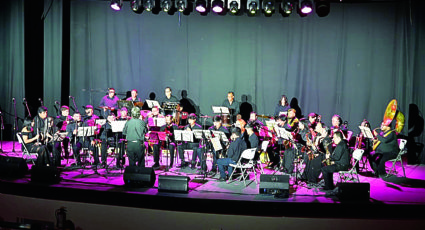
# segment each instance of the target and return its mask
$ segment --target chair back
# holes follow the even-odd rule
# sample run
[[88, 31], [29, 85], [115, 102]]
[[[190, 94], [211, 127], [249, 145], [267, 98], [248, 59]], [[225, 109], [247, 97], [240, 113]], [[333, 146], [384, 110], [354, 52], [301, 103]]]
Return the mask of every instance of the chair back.
[[19, 144], [24, 145], [23, 138], [22, 140], [21, 132], [17, 132], [16, 134], [17, 138]]
[[405, 148], [407, 141], [406, 139], [398, 139], [399, 149], [402, 150]]
[[244, 159], [251, 160], [254, 158], [256, 150], [256, 148], [249, 148], [251, 149], [247, 149], [242, 152], [241, 157], [240, 159]]
[[363, 155], [364, 151], [363, 149], [355, 149], [352, 155], [353, 159], [357, 160], [355, 161], [360, 161]]
[[267, 148], [270, 141], [266, 140], [264, 140], [261, 145], [261, 150], [265, 152], [267, 151]]

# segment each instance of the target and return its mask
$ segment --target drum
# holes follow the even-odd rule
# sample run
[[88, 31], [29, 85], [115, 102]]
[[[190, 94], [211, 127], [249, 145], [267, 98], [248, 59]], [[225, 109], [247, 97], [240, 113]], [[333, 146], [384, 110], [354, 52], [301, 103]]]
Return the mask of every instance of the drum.
[[222, 121], [222, 125], [226, 127], [230, 127], [231, 126], [230, 115], [231, 114], [223, 114], [222, 116], [221, 114]]

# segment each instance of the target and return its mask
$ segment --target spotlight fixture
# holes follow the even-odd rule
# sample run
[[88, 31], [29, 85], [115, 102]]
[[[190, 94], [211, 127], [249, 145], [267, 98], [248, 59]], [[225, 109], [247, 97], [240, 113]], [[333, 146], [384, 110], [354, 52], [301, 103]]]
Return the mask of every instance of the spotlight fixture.
[[122, 0], [111, 0], [110, 6], [113, 10], [118, 11], [120, 11], [122, 7], [122, 3], [123, 4]]
[[144, 9], [143, 6], [143, 0], [131, 0], [130, 5], [130, 6], [133, 11], [134, 12], [140, 14], [142, 13]]
[[289, 0], [283, 0], [280, 5], [279, 11], [282, 15], [283, 17], [287, 17], [292, 13], [293, 9], [293, 3]]
[[312, 12], [313, 10], [313, 4], [311, 0], [304, 0], [299, 2], [299, 12], [301, 16], [306, 16]]
[[253, 16], [257, 15], [257, 14], [259, 10], [259, 0], [248, 0], [247, 3], [247, 10], [248, 16]]
[[189, 0], [176, 0], [175, 2], [175, 6], [178, 12], [183, 13], [185, 15], [189, 15], [192, 11], [193, 6], [191, 1]]
[[268, 17], [272, 16], [272, 15], [275, 11], [275, 1], [273, 0], [263, 0], [262, 3], [262, 9], [265, 16]]
[[176, 8], [175, 5], [174, 5], [172, 0], [161, 0], [160, 4], [160, 8], [161, 8], [163, 12], [170, 14], [168, 15], [172, 15], [176, 12]]
[[158, 0], [144, 0], [143, 2], [143, 6], [146, 11], [148, 12], [152, 12], [154, 14], [159, 14], [159, 13], [161, 9], [160, 5], [160, 1]]
[[224, 0], [212, 0], [211, 5], [212, 11], [218, 14], [222, 14], [225, 10]]
[[228, 1], [228, 5], [227, 7], [231, 15], [237, 15], [240, 11], [241, 5], [241, 1], [239, 0], [230, 0]]
[[327, 0], [316, 0], [316, 12], [319, 17], [323, 17], [327, 16], [330, 12], [330, 2]]
[[207, 12], [207, 1], [205, 0], [196, 0], [195, 5], [195, 7], [196, 11], [197, 11], [202, 14]]

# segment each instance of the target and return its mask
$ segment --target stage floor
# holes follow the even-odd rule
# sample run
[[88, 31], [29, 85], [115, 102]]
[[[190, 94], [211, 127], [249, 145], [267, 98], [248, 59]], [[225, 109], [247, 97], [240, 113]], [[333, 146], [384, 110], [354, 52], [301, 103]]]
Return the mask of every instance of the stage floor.
[[[174, 167], [165, 172], [166, 157], [161, 158], [161, 168], [155, 171], [156, 179], [153, 187], [141, 188], [124, 186], [123, 174], [124, 170], [115, 169], [111, 170], [101, 169], [96, 170], [91, 167], [77, 169], [70, 166], [74, 161], [72, 157], [68, 159], [62, 159], [61, 178], [60, 184], [44, 184], [31, 182], [30, 173], [21, 178], [0, 178], [0, 193], [47, 199], [135, 207], [165, 210], [211, 213], [266, 216], [338, 217], [379, 218], [424, 218], [423, 212], [413, 212], [413, 209], [425, 207], [425, 165], [405, 165], [406, 177], [402, 176], [401, 166], [397, 165], [398, 176], [392, 176], [383, 179], [371, 177], [371, 171], [360, 171], [360, 182], [370, 184], [370, 201], [341, 201], [337, 196], [321, 191], [320, 186], [312, 186], [294, 179], [292, 174], [289, 184], [289, 198], [281, 198], [265, 194], [259, 194], [260, 180], [258, 172], [257, 177], [258, 185], [254, 180], [252, 173], [246, 187], [242, 181], [222, 182], [218, 181], [219, 174], [205, 176], [196, 174], [196, 170], [188, 168], [182, 169]], [[158, 192], [158, 175], [190, 176], [189, 193]], [[16, 157], [22, 157], [21, 146], [16, 142], [13, 153], [13, 142], [3, 142], [3, 156]], [[265, 174], [283, 174], [272, 169], [264, 168]], [[153, 166], [153, 156], [147, 156], [146, 167]], [[108, 157], [108, 161], [112, 167], [115, 163], [112, 157]], [[315, 208], [315, 212], [305, 212], [311, 208]], [[206, 164], [210, 167], [212, 161], [208, 160]], [[361, 208], [361, 212], [355, 211], [357, 207]], [[338, 174], [333, 174], [336, 182]], [[222, 208], [227, 205], [233, 209]], [[33, 163], [28, 163], [29, 170]]]

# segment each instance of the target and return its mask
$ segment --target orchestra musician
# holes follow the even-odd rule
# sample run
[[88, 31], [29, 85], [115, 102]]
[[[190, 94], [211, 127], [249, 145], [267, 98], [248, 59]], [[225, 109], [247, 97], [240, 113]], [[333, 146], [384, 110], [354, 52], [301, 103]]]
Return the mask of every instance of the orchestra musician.
[[159, 108], [158, 106], [154, 106], [151, 110], [151, 113], [148, 114], [144, 120], [144, 121], [147, 125], [149, 129], [149, 131], [158, 131], [159, 129], [159, 128], [157, 124], [157, 119], [160, 118], [164, 118], [164, 115], [160, 114], [159, 112]]
[[38, 153], [38, 156], [36, 161], [36, 165], [39, 166], [49, 166], [50, 164], [50, 158], [48, 150], [46, 146], [40, 141], [42, 136], [40, 132], [37, 133], [34, 129], [35, 123], [33, 119], [32, 121], [29, 119], [25, 119], [23, 125], [23, 127], [21, 131], [22, 138], [24, 143], [26, 147], [29, 152], [34, 152]]
[[86, 122], [86, 123], [94, 125], [95, 124], [95, 120], [99, 119], [99, 115], [98, 117], [95, 113], [94, 115], [94, 110], [92, 105], [86, 105], [85, 108], [85, 114], [82, 118], [82, 122]]
[[284, 114], [290, 109], [288, 101], [286, 95], [282, 95], [278, 103], [275, 108], [274, 115], [274, 117], [279, 116], [282, 114]]
[[138, 91], [136, 89], [132, 89], [131, 92], [131, 96], [126, 99], [128, 101], [137, 102], [141, 102], [141, 100], [138, 96]]
[[[231, 138], [232, 142], [230, 144], [228, 149], [227, 150], [227, 156], [226, 158], [222, 158], [217, 160], [218, 170], [219, 168], [220, 176], [219, 181], [226, 181], [233, 171], [233, 167], [230, 166], [230, 164], [236, 164], [236, 162], [238, 162], [242, 152], [247, 148], [246, 142], [242, 139], [241, 130], [239, 127], [234, 127], [236, 128], [232, 128], [231, 134]], [[226, 175], [225, 168], [226, 165], [227, 167], [228, 175]]]
[[[125, 159], [124, 155], [126, 147], [126, 141], [124, 137], [123, 136], [122, 132], [120, 132], [116, 134], [116, 141], [118, 142], [118, 146], [117, 146], [119, 150], [118, 153], [119, 153], [117, 159], [116, 163], [117, 167], [121, 168], [124, 167], [125, 163]], [[119, 121], [127, 121], [131, 119], [130, 115], [129, 117], [128, 115], [128, 111], [127, 107], [123, 107], [119, 110], [119, 114], [121, 114], [114, 120]]]
[[99, 107], [103, 108], [105, 118], [111, 111], [112, 111], [116, 110], [118, 107], [118, 103], [119, 99], [115, 94], [115, 89], [113, 88], [109, 88], [108, 90], [108, 94], [103, 97], [102, 98], [99, 104]]
[[[115, 139], [112, 130], [111, 122], [115, 121], [115, 115], [114, 113], [110, 113], [107, 118], [107, 122], [100, 127], [100, 131], [101, 151], [101, 166], [102, 168], [106, 168], [107, 164], [107, 152], [108, 146], [115, 146]], [[119, 167], [121, 165], [117, 164], [118, 168]]]
[[330, 137], [331, 135], [331, 138], [336, 131], [341, 131], [343, 135], [344, 139], [347, 139], [348, 130], [347, 127], [344, 126], [343, 123], [341, 116], [340, 116], [336, 114], [332, 116], [332, 124]]
[[171, 87], [166, 87], [164, 91], [165, 95], [165, 96], [162, 101], [161, 104], [164, 109], [164, 115], [171, 114], [176, 111], [170, 110], [165, 109], [165, 105], [168, 103], [174, 103], [178, 104], [179, 102], [179, 100], [173, 94], [172, 96], [172, 91]]
[[[194, 142], [185, 142], [178, 146], [178, 150], [179, 156], [182, 162], [181, 163], [181, 168], [185, 168], [187, 165], [185, 161], [184, 163], [184, 150], [189, 149], [193, 150], [192, 157], [191, 166], [192, 170], [196, 168], [196, 160], [198, 156], [200, 160], [202, 159], [201, 152], [201, 148], [199, 147], [200, 143], [199, 144], [200, 139], [194, 139]], [[183, 130], [189, 131], [198, 130], [202, 130], [202, 126], [196, 123], [197, 115], [192, 113], [193, 114], [189, 114], [188, 118], [188, 122], [189, 124], [184, 127]]]
[[126, 136], [127, 142], [127, 152], [130, 166], [134, 166], [145, 167], [144, 146], [144, 142], [147, 131], [146, 123], [139, 117], [141, 116], [139, 107], [134, 107], [131, 109], [131, 113], [132, 119], [126, 122], [123, 131], [123, 135]]
[[[72, 116], [69, 115], [69, 107], [65, 105], [62, 105], [60, 111], [61, 109], [61, 115], [57, 116], [54, 120], [54, 124], [57, 128], [59, 132], [66, 132], [66, 130], [67, 124], [73, 120]], [[69, 152], [68, 148], [69, 144], [69, 139], [70, 138], [66, 137], [61, 141], [62, 140], [55, 140], [54, 145], [53, 155], [58, 154], [60, 155], [62, 151], [62, 148], [61, 143], [63, 146], [64, 154], [66, 159], [69, 158]]]
[[68, 124], [66, 129], [67, 135], [70, 140], [72, 147], [73, 153], [75, 157], [77, 166], [81, 166], [80, 151], [83, 147], [93, 152], [94, 156], [94, 165], [99, 165], [99, 158], [97, 148], [94, 147], [96, 143], [94, 139], [94, 136], [78, 136], [78, 128], [80, 127], [84, 127], [93, 126], [89, 124], [91, 120], [87, 120], [86, 122], [82, 122], [81, 115], [80, 113], [76, 112], [73, 115], [73, 121]]
[[[227, 139], [230, 137], [230, 133], [228, 129], [226, 127], [222, 126], [222, 119], [220, 115], [216, 115], [213, 119], [213, 126], [209, 127], [208, 130], [213, 131], [220, 131], [224, 133], [226, 135]], [[213, 158], [212, 167], [210, 171], [211, 174], [213, 174], [217, 173], [217, 159], [221, 157], [218, 156], [223, 156], [223, 152], [227, 143], [223, 142], [220, 138], [220, 143], [222, 147], [222, 150], [216, 151], [215, 150], [211, 145], [208, 149], [212, 149]]]
[[227, 97], [228, 98], [224, 100], [222, 104], [223, 107], [225, 107], [229, 108], [230, 113], [230, 117], [231, 123], [233, 123], [237, 121], [236, 116], [239, 115], [240, 117], [240, 110], [239, 112], [240, 107], [240, 103], [235, 100], [235, 97], [234, 92], [228, 92]]
[[257, 135], [254, 131], [254, 127], [250, 124], [252, 123], [248, 123], [245, 127], [246, 132], [248, 136], [248, 143], [247, 148], [258, 148], [259, 146], [259, 140]]
[[[253, 129], [258, 136], [261, 130], [264, 125], [259, 119], [258, 121], [258, 116], [256, 112], [252, 111], [250, 114], [249, 120], [248, 120], [247, 124], [249, 124]], [[249, 149], [249, 146], [248, 147]]]
[[170, 166], [168, 167], [173, 168], [175, 149], [176, 145], [174, 137], [174, 130], [178, 130], [178, 127], [173, 121], [172, 115], [167, 115], [166, 114], [165, 119], [166, 124], [162, 126], [161, 127], [159, 131], [161, 132], [165, 132], [167, 134], [168, 140], [169, 141], [159, 141], [159, 143], [153, 145], [153, 151], [154, 159], [155, 163], [153, 167], [155, 169], [159, 168], [159, 152], [162, 145], [164, 148], [168, 148], [170, 155]]
[[333, 135], [333, 142], [336, 146], [335, 150], [330, 155], [330, 151], [326, 153], [326, 159], [329, 159], [330, 165], [321, 168], [325, 184], [323, 190], [334, 190], [333, 177], [333, 173], [340, 171], [348, 170], [350, 163], [350, 158], [348, 146], [347, 141], [343, 139], [343, 135], [341, 131], [336, 131]]
[[[396, 159], [399, 149], [396, 132], [391, 128], [391, 120], [388, 119], [382, 122], [381, 125], [380, 130], [378, 129], [373, 130], [373, 135], [377, 138], [374, 142], [374, 145], [377, 145], [375, 152], [370, 158], [369, 160], [372, 164], [372, 168], [374, 171], [375, 176], [382, 178], [386, 176], [385, 166], [385, 162], [392, 159]], [[380, 141], [377, 143], [375, 142]]]

